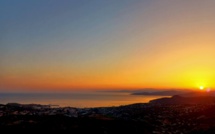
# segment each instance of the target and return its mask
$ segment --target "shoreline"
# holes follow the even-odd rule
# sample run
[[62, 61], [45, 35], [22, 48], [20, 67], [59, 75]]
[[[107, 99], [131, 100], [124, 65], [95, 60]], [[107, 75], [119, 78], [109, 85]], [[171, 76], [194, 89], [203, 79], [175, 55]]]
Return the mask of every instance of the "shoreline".
[[[168, 99], [164, 98], [154, 100], [149, 103], [139, 103], [133, 104], [114, 107], [81, 108], [69, 107], [52, 108], [48, 105], [32, 104], [24, 104], [10, 103], [6, 105], [0, 104], [0, 129], [6, 131], [29, 132], [39, 132], [43, 131], [54, 132], [58, 131], [64, 133], [70, 132], [73, 133], [94, 133], [98, 134], [105, 133], [115, 133], [126, 132], [138, 134], [143, 133], [149, 134], [154, 133], [166, 134], [167, 133], [215, 133], [214, 119], [215, 120], [214, 114], [215, 110], [215, 97], [191, 97], [186, 100], [185, 97], [178, 96], [174, 96]], [[201, 101], [196, 101], [197, 99]]]

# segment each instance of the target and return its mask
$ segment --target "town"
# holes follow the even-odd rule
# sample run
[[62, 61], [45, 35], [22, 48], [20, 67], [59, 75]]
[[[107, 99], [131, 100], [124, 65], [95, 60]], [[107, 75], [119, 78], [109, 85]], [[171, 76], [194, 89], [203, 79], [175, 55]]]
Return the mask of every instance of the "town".
[[0, 105], [0, 129], [9, 131], [10, 130], [33, 130], [37, 131], [41, 130], [54, 131], [70, 131], [76, 133], [88, 132], [101, 133], [129, 132], [136, 133], [142, 133], [167, 134], [165, 133], [174, 134], [199, 133], [211, 133], [215, 132], [215, 115], [214, 117], [215, 109], [215, 103], [203, 104], [170, 104], [154, 103], [150, 103], [141, 103], [115, 107], [86, 108], [60, 107], [48, 105], [28, 104], [23, 104], [11, 103], [3, 105], [4, 104]]

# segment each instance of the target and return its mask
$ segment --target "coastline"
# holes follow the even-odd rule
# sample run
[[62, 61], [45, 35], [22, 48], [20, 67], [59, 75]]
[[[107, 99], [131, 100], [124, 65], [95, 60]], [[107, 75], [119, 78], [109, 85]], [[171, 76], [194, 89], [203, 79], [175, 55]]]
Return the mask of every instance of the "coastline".
[[118, 93], [97, 92], [91, 92], [89, 95], [88, 92], [77, 92], [73, 93], [48, 93], [44, 94], [42, 93], [38, 94], [32, 93], [7, 94], [0, 93], [0, 102], [3, 104], [11, 103], [30, 104], [52, 105], [58, 105], [61, 107], [76, 107], [81, 108], [88, 107], [86, 108], [95, 107], [107, 107], [125, 105], [136, 103], [146, 103], [154, 99], [163, 97], [165, 96], [158, 96], [154, 95], [150, 96], [140, 96], [130, 95], [130, 93]]
[[[43, 131], [54, 132], [59, 131], [63, 133], [71, 132], [76, 133], [90, 132], [95, 133], [108, 133], [131, 132], [136, 134], [143, 133], [149, 134], [154, 133], [159, 133], [164, 134], [168, 132], [175, 133], [213, 133], [215, 129], [213, 119], [214, 121], [215, 103], [215, 96], [211, 101], [210, 97], [196, 98], [202, 100], [196, 103], [190, 103], [193, 98], [193, 102], [197, 99], [192, 97], [188, 100], [184, 101], [176, 101], [179, 100], [183, 100], [185, 97], [174, 96], [167, 99], [163, 98], [152, 101], [148, 103], [139, 103], [128, 105], [113, 107], [82, 108], [68, 107], [55, 107], [53, 108], [48, 105], [32, 104], [22, 104], [12, 103], [5, 105], [0, 105], [0, 129], [7, 131], [27, 132], [32, 131], [37, 132]], [[166, 103], [168, 102], [175, 102], [173, 103]]]

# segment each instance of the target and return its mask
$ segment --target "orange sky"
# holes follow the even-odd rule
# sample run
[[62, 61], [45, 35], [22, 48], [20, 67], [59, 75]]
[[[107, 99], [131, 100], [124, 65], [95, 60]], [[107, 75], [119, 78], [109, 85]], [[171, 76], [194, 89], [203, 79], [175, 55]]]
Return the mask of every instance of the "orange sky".
[[98, 2], [85, 4], [75, 3], [53, 3], [55, 7], [42, 8], [40, 3], [36, 5], [32, 2], [25, 4], [19, 4], [12, 8], [9, 3], [5, 3], [3, 11], [0, 15], [0, 20], [3, 20], [4, 32], [0, 47], [0, 91], [9, 90], [13, 91], [22, 89], [29, 90], [47, 89], [52, 90], [64, 89], [68, 90], [79, 89], [129, 89], [152, 88], [180, 88], [195, 89], [201, 86], [215, 88], [215, 37], [215, 18], [214, 14], [215, 10], [215, 1], [189, 0], [191, 1], [165, 1], [142, 2], [138, 1], [131, 2], [127, 1], [123, 3], [115, 2]]

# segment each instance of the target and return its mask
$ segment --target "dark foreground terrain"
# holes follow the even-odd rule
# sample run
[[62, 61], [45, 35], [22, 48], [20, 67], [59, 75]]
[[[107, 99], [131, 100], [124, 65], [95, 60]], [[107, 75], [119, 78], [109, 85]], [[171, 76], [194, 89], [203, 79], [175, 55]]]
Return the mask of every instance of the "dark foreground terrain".
[[48, 132], [71, 133], [88, 133], [99, 134], [124, 133], [147, 134], [156, 133], [163, 134], [170, 133], [168, 134], [199, 133], [215, 133], [215, 102], [213, 97], [204, 97], [186, 98], [178, 96], [174, 96], [171, 98], [158, 99], [146, 104], [143, 103], [117, 107], [97, 108], [74, 108], [70, 107], [56, 108], [52, 108], [51, 106], [31, 104], [28, 105], [12, 103], [4, 105], [0, 105], [0, 131], [5, 132], [14, 132], [31, 133]]

